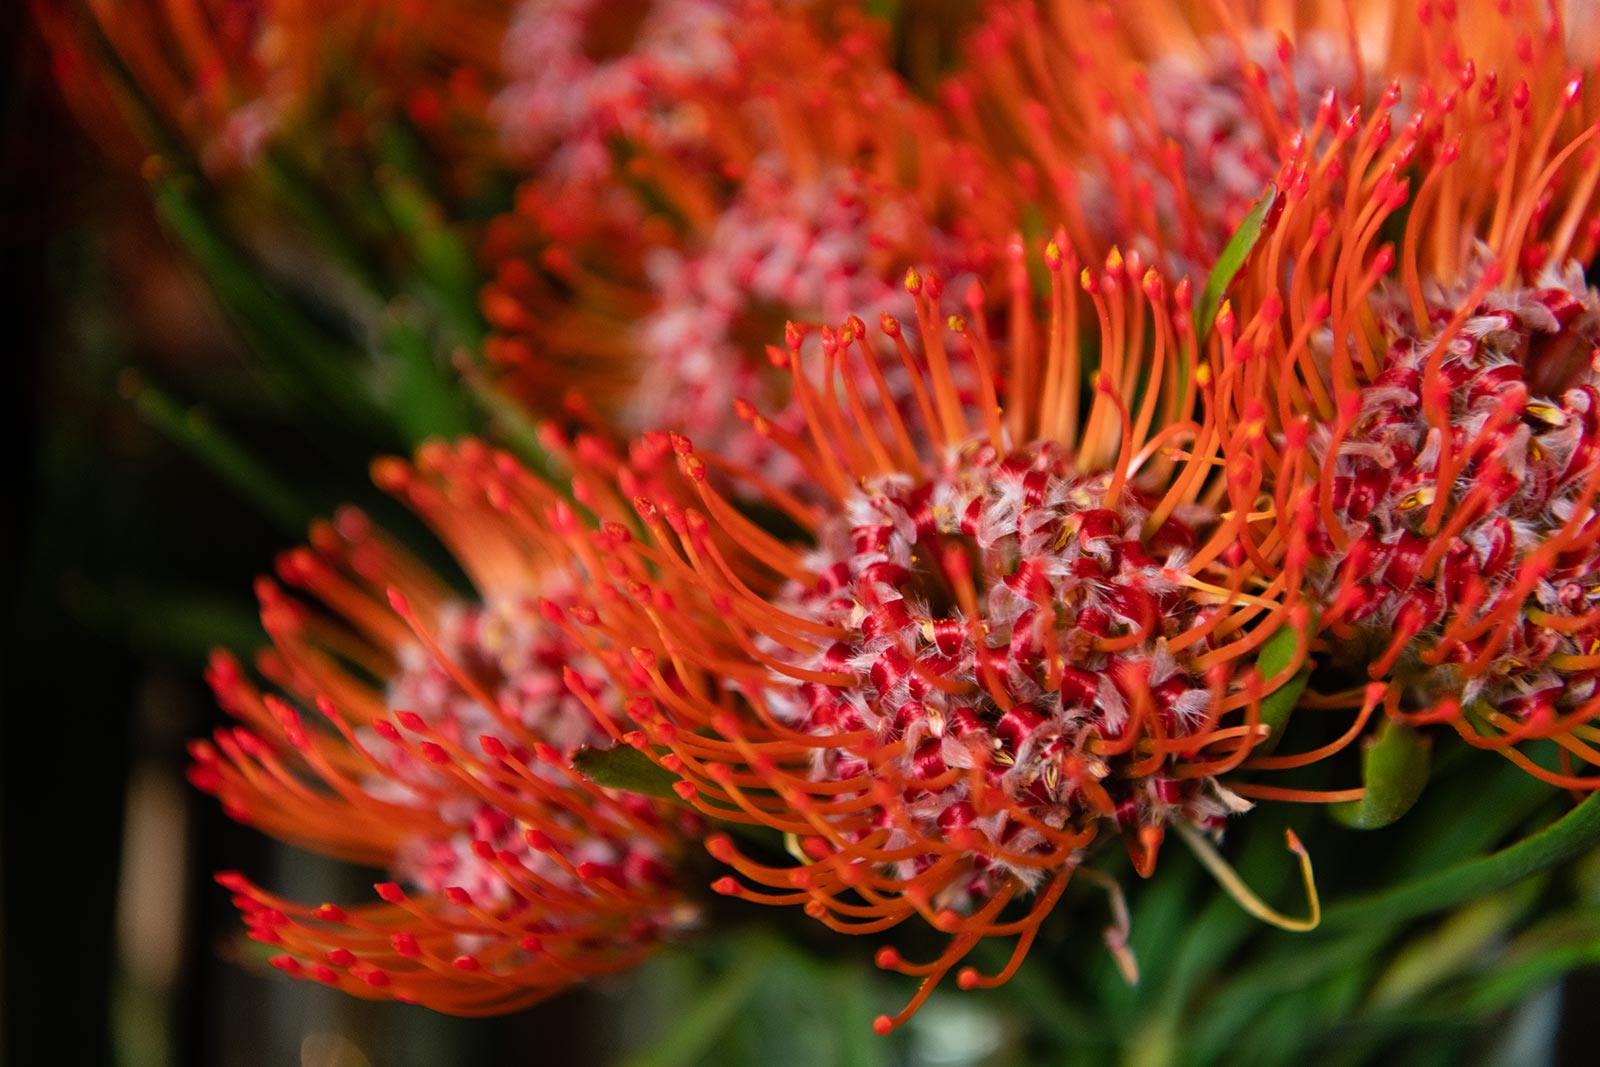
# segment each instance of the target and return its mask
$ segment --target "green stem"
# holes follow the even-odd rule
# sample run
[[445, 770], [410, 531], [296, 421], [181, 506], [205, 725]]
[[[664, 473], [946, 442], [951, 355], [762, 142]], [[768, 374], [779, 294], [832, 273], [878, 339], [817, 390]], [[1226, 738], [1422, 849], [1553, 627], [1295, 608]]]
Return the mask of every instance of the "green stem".
[[1600, 793], [1596, 793], [1551, 825], [1516, 844], [1481, 859], [1470, 861], [1399, 887], [1352, 899], [1329, 909], [1324, 916], [1324, 929], [1330, 931], [1375, 920], [1390, 924], [1442, 910], [1513, 884], [1528, 876], [1576, 856], [1600, 842]]

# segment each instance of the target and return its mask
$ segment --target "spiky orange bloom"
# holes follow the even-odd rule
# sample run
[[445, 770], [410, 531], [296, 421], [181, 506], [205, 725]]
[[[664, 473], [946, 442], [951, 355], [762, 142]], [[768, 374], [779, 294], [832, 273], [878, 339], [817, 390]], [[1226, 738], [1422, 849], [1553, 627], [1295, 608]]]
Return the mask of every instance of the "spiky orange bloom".
[[448, 109], [481, 116], [487, 105], [489, 84], [498, 70], [498, 51], [508, 5], [504, 0], [474, 0], [450, 5], [448, 18], [421, 0], [326, 3], [290, 0], [243, 4], [218, 0], [131, 0], [32, 0], [36, 18], [52, 48], [59, 85], [86, 128], [117, 156], [136, 167], [153, 151], [192, 150], [208, 172], [226, 172], [250, 165], [272, 138], [311, 108], [337, 106], [340, 122], [380, 110], [405, 111], [423, 129], [441, 124]]
[[[758, 529], [718, 493], [708, 475], [731, 465], [676, 438], [693, 508], [655, 497], [636, 502], [649, 537], [606, 541], [612, 580], [596, 592], [597, 624], [570, 630], [596, 657], [633, 646], [631, 718], [610, 728], [681, 778], [679, 793], [711, 818], [764, 825], [791, 835], [793, 862], [749, 854], [717, 834], [708, 847], [742, 875], [715, 888], [751, 901], [798, 905], [833, 929], [871, 934], [916, 915], [954, 938], [937, 960], [913, 965], [886, 948], [879, 964], [926, 978], [915, 998], [880, 1030], [902, 1023], [983, 936], [1017, 935], [1016, 953], [997, 976], [962, 971], [963, 987], [997, 985], [1010, 977], [1092, 842], [1108, 829], [1121, 833], [1139, 871], [1149, 873], [1169, 824], [1215, 830], [1255, 792], [1292, 799], [1349, 799], [1360, 790], [1322, 796], [1223, 782], [1271, 732], [1260, 720], [1261, 700], [1296, 672], [1308, 652], [1303, 639], [1270, 678], [1252, 664], [1273, 634], [1308, 628], [1300, 597], [1305, 538], [1276, 526], [1274, 515], [1311, 515], [1304, 489], [1285, 479], [1282, 499], [1264, 495], [1258, 450], [1266, 415], [1236, 354], [1231, 313], [1205, 344], [1195, 337], [1187, 282], [1172, 292], [1134, 257], [1113, 256], [1101, 272], [1082, 271], [1078, 293], [1061, 244], [1045, 253], [1052, 285], [1048, 318], [1038, 323], [1018, 248], [1003, 347], [993, 344], [982, 293], [973, 293], [973, 317], [941, 319], [935, 279], [909, 276], [922, 352], [914, 353], [903, 324], [886, 315], [874, 337], [858, 317], [809, 339], [796, 327], [773, 357], [789, 369], [806, 425], [794, 436], [743, 406], [756, 430], [773, 436], [828, 495], [815, 507], [769, 488], [765, 497], [804, 533], [793, 540]], [[887, 364], [901, 365], [915, 384], [911, 416], [883, 400]], [[1092, 396], [1079, 396], [1086, 365], [1079, 325], [1099, 334]], [[964, 401], [950, 370], [958, 358], [980, 369], [976, 402]], [[1294, 766], [1337, 750], [1338, 745], [1263, 765]]]
[[[687, 431], [736, 453], [761, 447], [754, 439], [720, 437], [733, 396], [776, 402], [785, 382], [759, 357], [759, 342], [777, 335], [786, 320], [836, 321], [850, 311], [912, 313], [897, 278], [914, 262], [931, 262], [950, 274], [984, 269], [1014, 225], [1005, 207], [984, 195], [992, 184], [974, 152], [951, 139], [937, 110], [916, 99], [889, 66], [883, 30], [846, 5], [824, 5], [821, 13], [744, 0], [722, 4], [724, 37], [714, 70], [662, 72], [650, 85], [653, 94], [613, 118], [627, 161], [615, 160], [605, 183], [577, 186], [539, 170], [518, 193], [517, 209], [490, 228], [483, 250], [495, 273], [481, 304], [496, 333], [485, 352], [510, 392], [537, 411], [576, 393], [600, 417], [631, 432], [661, 428]], [[674, 122], [652, 121], [669, 104]]]
[[208, 676], [224, 707], [244, 723], [193, 746], [195, 784], [219, 797], [229, 814], [302, 847], [393, 872], [372, 904], [306, 906], [285, 900], [230, 872], [218, 877], [234, 894], [254, 939], [282, 949], [275, 966], [361, 996], [412, 1001], [455, 1014], [489, 1014], [526, 1006], [584, 977], [628, 968], [695, 917], [673, 869], [692, 816], [661, 801], [600, 789], [575, 771], [569, 760], [580, 746], [606, 741], [606, 734], [563, 682], [563, 672], [585, 679], [590, 701], [608, 693], [607, 669], [583, 654], [550, 619], [576, 598], [554, 579], [553, 538], [570, 535], [531, 518], [552, 508], [559, 524], [576, 523], [569, 508], [508, 458], [469, 442], [454, 449], [425, 447], [413, 468], [394, 460], [377, 467], [378, 480], [407, 500], [442, 535], [477, 587], [481, 600], [464, 601], [352, 511], [313, 529], [311, 546], [284, 555], [278, 575], [308, 599], [290, 595], [269, 579], [260, 582], [263, 621], [275, 644], [260, 657], [260, 669], [282, 695], [260, 692], [231, 657], [217, 653]]
[[984, 25], [969, 36], [967, 65], [945, 85], [943, 96], [962, 134], [1000, 159], [1013, 180], [1012, 198], [1042, 204], [1046, 217], [1063, 219], [1078, 247], [1135, 246], [1168, 271], [1206, 271], [1240, 219], [1283, 162], [1306, 148], [1320, 152], [1352, 107], [1390, 111], [1402, 91], [1407, 99], [1392, 121], [1401, 126], [1416, 93], [1442, 95], [1468, 56], [1481, 71], [1524, 69], [1534, 51], [1546, 65], [1528, 78], [1536, 86], [1560, 78], [1568, 32], [1559, 0], [1506, 0], [1458, 5], [1454, 0], [1394, 3], [1389, 0], [1129, 0], [1005, 0], [992, 6]]
[[[1448, 721], [1472, 745], [1495, 749], [1543, 779], [1568, 788], [1595, 789], [1600, 777], [1574, 775], [1571, 757], [1599, 766], [1600, 590], [1600, 299], [1584, 270], [1600, 246], [1600, 97], [1566, 61], [1560, 21], [1503, 22], [1503, 44], [1475, 57], [1454, 36], [1456, 21], [1438, 16], [1419, 30], [1428, 52], [1406, 104], [1391, 94], [1370, 116], [1345, 115], [1329, 140], [1305, 136], [1283, 170], [1282, 212], [1236, 290], [1236, 306], [1265, 309], [1260, 331], [1246, 333], [1254, 392], [1267, 399], [1269, 433], [1261, 454], [1271, 482], [1311, 474], [1316, 503], [1310, 585], [1325, 604], [1320, 621], [1330, 640], [1325, 679], [1384, 683], [1387, 713], [1406, 722]], [[1560, 771], [1537, 764], [1517, 746], [1544, 737], [1560, 744]]]

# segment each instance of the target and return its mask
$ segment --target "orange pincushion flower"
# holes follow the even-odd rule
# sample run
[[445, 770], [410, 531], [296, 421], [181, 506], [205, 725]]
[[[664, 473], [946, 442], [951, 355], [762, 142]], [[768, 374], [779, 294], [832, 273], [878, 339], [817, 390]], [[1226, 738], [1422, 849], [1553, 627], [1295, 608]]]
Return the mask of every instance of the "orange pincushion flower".
[[[1407, 723], [1448, 722], [1472, 745], [1496, 749], [1534, 774], [1563, 787], [1593, 789], [1600, 777], [1573, 774], [1573, 758], [1600, 766], [1594, 731], [1600, 678], [1600, 517], [1600, 298], [1584, 271], [1600, 246], [1600, 98], [1566, 62], [1560, 21], [1509, 23], [1504, 43], [1473, 56], [1453, 36], [1456, 21], [1438, 17], [1422, 29], [1430, 48], [1411, 101], [1401, 110], [1392, 98], [1366, 120], [1351, 113], [1325, 147], [1307, 138], [1285, 164], [1281, 213], [1236, 288], [1236, 306], [1263, 308], [1262, 329], [1242, 337], [1273, 430], [1262, 456], [1277, 482], [1310, 474], [1316, 502], [1308, 583], [1323, 603], [1327, 679], [1382, 682], [1388, 715]], [[1560, 770], [1537, 764], [1518, 745], [1551, 738], [1560, 746]], [[1309, 420], [1293, 443], [1278, 435]]]
[[[1537, 97], [1563, 82], [1568, 47], [1591, 48], [1563, 19], [1563, 4], [1524, 0], [1482, 3], [1333, 0], [1267, 5], [1239, 0], [1194, 4], [1171, 0], [1057, 0], [1047, 3], [998, 2], [968, 41], [968, 64], [945, 84], [943, 96], [955, 124], [972, 143], [985, 146], [1012, 180], [1011, 198], [1042, 205], [1046, 217], [1062, 219], [1079, 248], [1136, 247], [1168, 273], [1205, 272], [1252, 202], [1286, 161], [1306, 151], [1319, 156], [1352, 108], [1391, 113], [1394, 126], [1452, 92], [1462, 70], [1496, 71], [1502, 79], [1526, 78]], [[1338, 181], [1332, 172], [1317, 174], [1317, 181]]]
[[734, 396], [777, 402], [787, 383], [760, 358], [756, 342], [775, 335], [786, 320], [832, 321], [851, 311], [912, 313], [897, 278], [914, 262], [931, 262], [950, 274], [985, 270], [1014, 224], [1005, 207], [987, 196], [987, 170], [975, 152], [951, 139], [937, 110], [917, 100], [889, 67], [882, 30], [848, 10], [800, 13], [762, 2], [722, 4], [723, 50], [713, 71], [662, 74], [650, 87], [679, 117], [669, 128], [629, 111], [616, 120], [626, 138], [627, 164], [615, 163], [608, 182], [583, 184], [540, 170], [519, 191], [516, 211], [492, 225], [482, 250], [495, 271], [481, 303], [494, 332], [485, 353], [508, 390], [532, 409], [548, 411], [565, 397], [580, 396], [586, 412], [628, 431], [679, 429], [739, 455], [764, 447], [724, 416]]
[[[588, 679], [589, 700], [608, 691], [605, 668], [583, 654], [549, 618], [576, 600], [555, 578], [550, 531], [529, 518], [551, 507], [570, 522], [570, 510], [508, 459], [470, 442], [455, 449], [425, 448], [413, 469], [397, 462], [380, 465], [377, 476], [435, 524], [479, 587], [482, 602], [464, 603], [352, 511], [313, 531], [312, 547], [287, 554], [278, 566], [282, 580], [314, 598], [305, 602], [262, 580], [262, 619], [275, 643], [259, 664], [283, 696], [260, 693], [230, 656], [215, 656], [209, 677], [224, 707], [244, 722], [194, 746], [194, 783], [218, 796], [231, 815], [305, 848], [392, 871], [373, 904], [304, 906], [282, 899], [231, 873], [219, 876], [244, 913], [252, 937], [283, 951], [272, 962], [286, 971], [369, 997], [392, 997], [459, 1014], [489, 1014], [528, 1005], [585, 977], [630, 967], [696, 915], [676, 885], [675, 862], [693, 820], [669, 804], [594, 786], [569, 764], [575, 751], [607, 737], [562, 679], [565, 672]], [[325, 726], [301, 718], [313, 709]]]
[[[909, 1006], [879, 1029], [902, 1023], [983, 936], [1018, 936], [1012, 961], [995, 977], [962, 971], [964, 988], [1006, 981], [1092, 843], [1108, 827], [1121, 833], [1139, 871], [1149, 873], [1166, 828], [1215, 830], [1252, 795], [1311, 800], [1350, 799], [1360, 790], [1316, 795], [1222, 780], [1239, 766], [1292, 767], [1336, 751], [1359, 733], [1370, 703], [1341, 741], [1312, 753], [1246, 762], [1271, 731], [1260, 722], [1261, 701], [1296, 672], [1308, 651], [1301, 637], [1284, 667], [1263, 679], [1252, 662], [1266, 640], [1308, 628], [1300, 597], [1305, 538], [1275, 529], [1274, 514], [1310, 515], [1304, 490], [1287, 480], [1284, 499], [1265, 498], [1256, 454], [1265, 417], [1234, 360], [1231, 313], [1203, 348], [1189, 319], [1187, 284], [1170, 295], [1158, 275], [1119, 255], [1081, 278], [1085, 297], [1067, 290], [1061, 246], [1050, 244], [1051, 316], [1036, 324], [1019, 251], [1005, 348], [991, 344], [982, 294], [973, 294], [974, 318], [941, 321], [934, 278], [911, 274], [923, 363], [889, 316], [875, 340], [858, 317], [820, 335], [822, 384], [810, 384], [815, 350], [795, 328], [774, 358], [789, 368], [806, 425], [797, 437], [743, 407], [754, 428], [777, 439], [828, 495], [815, 505], [767, 488], [767, 503], [786, 512], [805, 537], [791, 541], [758, 529], [723, 499], [707, 476], [730, 465], [676, 438], [693, 508], [662, 497], [637, 502], [649, 537], [605, 539], [611, 581], [596, 592], [597, 625], [570, 629], [595, 657], [633, 645], [627, 709], [638, 728], [611, 728], [681, 778], [679, 793], [711, 818], [769, 826], [790, 836], [795, 862], [775, 864], [714, 835], [709, 849], [740, 872], [715, 888], [749, 900], [796, 905], [834, 929], [871, 934], [916, 915], [954, 938], [937, 960], [914, 966], [886, 948], [879, 964], [927, 979]], [[1099, 326], [1101, 363], [1081, 426], [1079, 317]], [[910, 418], [883, 397], [885, 350], [916, 382]], [[980, 369], [977, 401], [965, 403], [950, 374], [958, 356]], [[1220, 433], [1224, 409], [1237, 429]]]

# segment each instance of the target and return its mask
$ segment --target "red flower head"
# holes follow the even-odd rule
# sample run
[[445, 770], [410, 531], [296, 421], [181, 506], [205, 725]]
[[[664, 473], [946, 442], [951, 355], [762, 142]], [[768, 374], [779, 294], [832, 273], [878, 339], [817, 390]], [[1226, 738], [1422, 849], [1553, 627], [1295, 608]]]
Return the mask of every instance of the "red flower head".
[[[1600, 766], [1592, 725], [1600, 710], [1600, 517], [1600, 299], [1584, 270], [1600, 246], [1600, 211], [1596, 198], [1600, 97], [1566, 63], [1561, 22], [1513, 16], [1497, 37], [1457, 35], [1457, 22], [1440, 14], [1421, 28], [1430, 49], [1407, 106], [1391, 94], [1369, 118], [1351, 112], [1327, 145], [1307, 136], [1281, 170], [1282, 211], [1236, 291], [1236, 306], [1268, 308], [1261, 331], [1244, 335], [1256, 353], [1271, 429], [1262, 457], [1278, 481], [1310, 473], [1316, 499], [1310, 577], [1329, 644], [1323, 677], [1330, 683], [1381, 681], [1388, 713], [1402, 722], [1448, 721], [1472, 745], [1493, 748], [1544, 779], [1571, 788], [1596, 788], [1600, 777], [1573, 775], [1572, 757]], [[1560, 770], [1538, 764], [1516, 746], [1544, 737], [1561, 747]], [[1310, 418], [1312, 429], [1289, 442], [1279, 430]]]
[[507, 83], [493, 106], [502, 135], [513, 155], [536, 167], [544, 186], [609, 183], [616, 176], [611, 141], [620, 136], [671, 146], [694, 148], [706, 136], [699, 113], [676, 98], [689, 83], [719, 84], [731, 76], [736, 60], [732, 31], [739, 0], [525, 0], [517, 6], [502, 49]]
[[1046, 217], [1062, 219], [1079, 248], [1135, 247], [1169, 274], [1205, 273], [1250, 206], [1288, 157], [1325, 150], [1352, 109], [1389, 114], [1396, 129], [1418, 108], [1452, 92], [1450, 82], [1472, 57], [1479, 72], [1529, 68], [1534, 53], [1547, 64], [1528, 76], [1536, 87], [1562, 76], [1564, 39], [1586, 47], [1562, 19], [1562, 4], [1523, 0], [1487, 3], [1314, 0], [1267, 10], [1251, 0], [1223, 0], [1200, 4], [1161, 0], [1111, 4], [1098, 0], [1001, 0], [967, 40], [968, 63], [943, 88], [953, 123], [972, 143], [986, 146], [1012, 180], [1012, 199], [1041, 204]]
[[[984, 191], [993, 186], [975, 150], [952, 141], [937, 110], [916, 99], [892, 69], [881, 28], [849, 12], [795, 12], [768, 3], [746, 3], [650, 6], [645, 28], [714, 6], [721, 14], [698, 26], [720, 46], [699, 48], [720, 58], [713, 71], [664, 73], [650, 83], [650, 99], [617, 119], [629, 159], [604, 171], [607, 181], [576, 186], [548, 168], [537, 170], [519, 192], [516, 211], [492, 225], [483, 250], [495, 271], [481, 303], [495, 333], [485, 351], [508, 391], [536, 411], [577, 395], [586, 414], [628, 432], [672, 428], [757, 465], [772, 451], [725, 414], [736, 395], [777, 406], [788, 382], [760, 356], [758, 342], [776, 335], [787, 321], [837, 321], [850, 311], [912, 315], [898, 279], [913, 262], [931, 262], [950, 275], [985, 269], [1014, 222]], [[662, 111], [668, 104], [676, 120], [663, 129]], [[648, 49], [627, 62], [649, 65]]]
[[578, 748], [606, 740], [604, 732], [562, 678], [583, 679], [588, 700], [608, 700], [607, 670], [583, 653], [553, 621], [573, 599], [554, 574], [553, 539], [572, 534], [535, 523], [530, 516], [553, 508], [558, 522], [574, 522], [569, 508], [507, 458], [472, 442], [456, 448], [425, 447], [413, 468], [397, 461], [380, 464], [376, 477], [432, 522], [469, 573], [482, 599], [464, 602], [352, 510], [313, 530], [311, 547], [290, 552], [278, 564], [280, 578], [310, 599], [291, 596], [269, 579], [261, 581], [262, 619], [275, 645], [260, 656], [260, 668], [282, 695], [259, 692], [232, 657], [218, 653], [208, 675], [223, 705], [244, 723], [194, 745], [193, 782], [217, 796], [231, 815], [305, 848], [392, 871], [373, 904], [304, 906], [280, 898], [231, 873], [218, 877], [235, 895], [253, 938], [284, 950], [272, 962], [284, 970], [368, 997], [392, 997], [459, 1014], [489, 1014], [528, 1005], [580, 979], [632, 966], [695, 915], [675, 884], [674, 865], [687, 825], [683, 811], [640, 796], [603, 790], [580, 775], [569, 762]]
[[[732, 465], [676, 438], [693, 508], [661, 497], [637, 501], [649, 537], [607, 543], [612, 582], [597, 593], [598, 625], [572, 632], [595, 655], [628, 647], [647, 684], [622, 680], [637, 729], [611, 727], [681, 778], [679, 793], [711, 818], [762, 825], [788, 834], [792, 861], [741, 850], [724, 834], [710, 838], [710, 851], [744, 876], [718, 882], [717, 890], [754, 901], [797, 905], [836, 930], [875, 933], [916, 915], [954, 938], [934, 962], [914, 966], [886, 948], [879, 963], [927, 979], [909, 1006], [880, 1029], [903, 1022], [981, 937], [1016, 934], [1017, 952], [998, 976], [962, 971], [963, 987], [1000, 984], [1012, 974], [1091, 843], [1108, 829], [1121, 834], [1140, 872], [1149, 873], [1167, 827], [1214, 830], [1252, 794], [1322, 799], [1225, 781], [1271, 732], [1261, 721], [1261, 701], [1300, 669], [1308, 620], [1299, 600], [1304, 537], [1276, 532], [1274, 515], [1308, 515], [1304, 498], [1265, 495], [1257, 453], [1266, 417], [1233, 348], [1231, 313], [1203, 348], [1190, 321], [1188, 284], [1170, 294], [1157, 274], [1118, 254], [1071, 291], [1065, 251], [1053, 241], [1046, 253], [1052, 287], [1048, 320], [1036, 323], [1019, 248], [1009, 311], [998, 315], [974, 289], [968, 316], [941, 317], [937, 280], [913, 272], [906, 282], [916, 310], [920, 358], [892, 316], [873, 334], [859, 318], [810, 336], [795, 327], [771, 358], [789, 370], [806, 425], [794, 436], [743, 405], [752, 427], [776, 440], [828, 495], [815, 506], [766, 486], [766, 502], [800, 531], [792, 539], [760, 530], [721, 496], [708, 476]], [[1081, 397], [1080, 320], [1099, 334], [1092, 396]], [[1252, 665], [1263, 644], [1280, 633], [1294, 650], [1266, 677]], [[886, 382], [886, 364], [900, 365], [912, 383], [911, 415], [902, 415]], [[971, 400], [954, 386], [956, 361], [979, 368]], [[1222, 410], [1247, 416], [1230, 435], [1219, 432]], [[1002, 348], [988, 338], [1002, 320], [1010, 341]]]

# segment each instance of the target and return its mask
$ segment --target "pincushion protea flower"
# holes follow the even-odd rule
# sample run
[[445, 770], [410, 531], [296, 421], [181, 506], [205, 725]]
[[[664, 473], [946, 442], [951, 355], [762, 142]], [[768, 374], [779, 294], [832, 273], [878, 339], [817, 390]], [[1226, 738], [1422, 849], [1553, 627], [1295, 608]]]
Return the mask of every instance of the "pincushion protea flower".
[[571, 510], [506, 457], [470, 442], [456, 448], [426, 447], [413, 467], [394, 461], [378, 465], [376, 476], [431, 522], [472, 577], [483, 600], [465, 603], [353, 511], [313, 530], [311, 547], [286, 554], [278, 568], [281, 579], [310, 598], [293, 597], [268, 579], [260, 583], [263, 621], [274, 642], [259, 665], [282, 695], [260, 692], [230, 656], [216, 655], [208, 676], [224, 707], [243, 722], [193, 746], [192, 781], [218, 797], [231, 815], [302, 847], [392, 871], [372, 904], [306, 906], [285, 900], [230, 872], [218, 877], [235, 895], [253, 938], [282, 950], [275, 966], [365, 997], [392, 997], [459, 1014], [489, 1014], [528, 1005], [580, 979], [632, 966], [696, 914], [677, 886], [674, 866], [693, 817], [660, 801], [600, 789], [575, 771], [569, 761], [579, 746], [605, 741], [605, 733], [563, 682], [563, 671], [587, 680], [588, 700], [607, 693], [606, 673], [546, 617], [574, 597], [554, 577], [551, 529], [530, 518], [550, 510], [572, 522]]
[[[1245, 334], [1274, 431], [1262, 458], [1280, 483], [1288, 467], [1310, 475], [1315, 497], [1310, 578], [1330, 644], [1323, 679], [1381, 681], [1388, 715], [1407, 723], [1448, 722], [1472, 745], [1496, 749], [1535, 775], [1566, 788], [1593, 789], [1600, 777], [1574, 775], [1572, 757], [1600, 766], [1596, 728], [1600, 630], [1600, 522], [1594, 507], [1600, 488], [1600, 300], [1583, 270], [1600, 246], [1600, 212], [1596, 199], [1600, 99], [1565, 62], [1560, 21], [1530, 22], [1486, 59], [1447, 47], [1455, 21], [1440, 17], [1423, 26], [1434, 46], [1407, 111], [1395, 122], [1393, 99], [1364, 121], [1352, 112], [1325, 148], [1306, 137], [1283, 168], [1283, 210], [1236, 290], [1238, 305], [1267, 309], [1261, 332]], [[1548, 738], [1560, 745], [1560, 770], [1543, 766], [1517, 746]], [[1374, 248], [1386, 231], [1399, 241]]]
[[609, 182], [616, 173], [610, 140], [622, 136], [673, 144], [705, 137], [694, 110], [679, 107], [671, 88], [686, 81], [719, 82], [736, 63], [730, 27], [740, 5], [734, 0], [629, 0], [525, 0], [515, 10], [503, 44], [506, 83], [493, 106], [501, 133], [514, 155], [538, 167], [542, 183]]
[[1113, 4], [1090, 0], [1004, 0], [993, 5], [967, 42], [967, 63], [944, 84], [942, 95], [954, 125], [971, 144], [986, 146], [1010, 181], [1009, 199], [1040, 204], [1046, 218], [1062, 219], [1078, 248], [1135, 247], [1170, 275], [1207, 272], [1227, 238], [1285, 160], [1305, 150], [1319, 155], [1353, 107], [1387, 113], [1396, 128], [1408, 120], [1412, 104], [1449, 95], [1456, 74], [1469, 67], [1514, 82], [1513, 68], [1537, 87], [1561, 80], [1569, 48], [1593, 50], [1569, 25], [1568, 6], [1580, 16], [1584, 6], [1527, 0], [1481, 3], [1332, 0], [1266, 5], [1238, 0], [1199, 4], [1152, 0]]
[[1350, 24], [1327, 14], [1349, 15], [1349, 5], [1312, 5], [1297, 18], [1247, 18], [1244, 4], [1189, 5], [1165, 1], [1112, 5], [1083, 0], [1050, 4], [997, 2], [967, 41], [968, 62], [943, 85], [942, 94], [961, 132], [1005, 162], [1017, 199], [1039, 203], [1049, 217], [1062, 219], [1079, 248], [1136, 247], [1171, 275], [1208, 270], [1228, 236], [1278, 169], [1280, 143], [1308, 125], [1327, 98], [1365, 99], [1361, 56], [1350, 54]]
[[[1276, 516], [1310, 516], [1308, 495], [1293, 479], [1265, 497], [1257, 454], [1266, 417], [1247, 371], [1234, 356], [1231, 313], [1203, 347], [1191, 323], [1187, 282], [1170, 294], [1159, 276], [1120, 254], [1080, 278], [1086, 296], [1068, 291], [1066, 251], [1050, 244], [1051, 314], [1036, 323], [1018, 248], [1004, 348], [991, 343], [986, 301], [972, 293], [973, 317], [941, 319], [934, 278], [909, 275], [923, 352], [913, 353], [901, 322], [886, 316], [876, 339], [858, 317], [809, 339], [796, 327], [774, 358], [788, 367], [807, 426], [793, 436], [744, 405], [741, 414], [784, 446], [829, 496], [814, 506], [766, 486], [766, 499], [805, 533], [794, 541], [757, 529], [720, 495], [708, 475], [730, 464], [676, 437], [692, 508], [661, 497], [637, 501], [647, 538], [605, 538], [611, 581], [596, 592], [597, 623], [569, 629], [595, 657], [634, 645], [627, 709], [637, 728], [613, 720], [608, 728], [680, 777], [678, 793], [711, 818], [767, 826], [789, 835], [794, 862], [776, 864], [714, 834], [709, 850], [740, 873], [715, 888], [746, 900], [797, 905], [835, 930], [877, 933], [916, 915], [953, 937], [946, 952], [921, 965], [885, 948], [879, 963], [926, 980], [902, 1013], [877, 1020], [884, 1032], [906, 1019], [983, 936], [1017, 936], [1016, 953], [996, 976], [962, 970], [962, 987], [997, 985], [1010, 977], [1092, 842], [1108, 829], [1121, 834], [1138, 870], [1150, 873], [1166, 829], [1216, 830], [1251, 797], [1350, 800], [1360, 789], [1321, 796], [1231, 780], [1240, 766], [1294, 766], [1336, 751], [1358, 734], [1369, 704], [1340, 741], [1305, 755], [1260, 758], [1262, 701], [1295, 674], [1306, 654], [1300, 572], [1308, 549], [1302, 533], [1277, 529]], [[912, 371], [916, 401], [910, 418], [883, 401], [886, 361]], [[1102, 342], [1092, 398], [1080, 397], [1083, 316]], [[949, 369], [959, 353], [980, 369], [978, 401], [963, 401]], [[1280, 633], [1294, 649], [1267, 677], [1253, 665], [1260, 648]], [[1221, 411], [1245, 416], [1225, 435]], [[820, 360], [825, 375], [813, 387], [809, 363]]]
[[483, 290], [482, 309], [496, 332], [485, 352], [507, 390], [537, 411], [566, 396], [580, 396], [587, 415], [629, 433], [660, 428], [688, 432], [731, 455], [764, 450], [726, 414], [734, 395], [777, 405], [787, 386], [760, 355], [760, 343], [780, 332], [786, 320], [832, 321], [851, 311], [911, 313], [897, 279], [912, 262], [932, 263], [949, 274], [986, 269], [1014, 222], [983, 190], [991, 186], [975, 152], [951, 140], [937, 111], [916, 99], [889, 66], [883, 33], [842, 4], [836, 13], [794, 12], [772, 4], [727, 4], [721, 22], [730, 58], [713, 71], [665, 77], [651, 87], [678, 115], [696, 115], [694, 139], [661, 135], [648, 115], [621, 115], [627, 180], [603, 182], [586, 192], [537, 168], [519, 192], [516, 211], [497, 220], [486, 236], [483, 257], [494, 264], [494, 281]]

